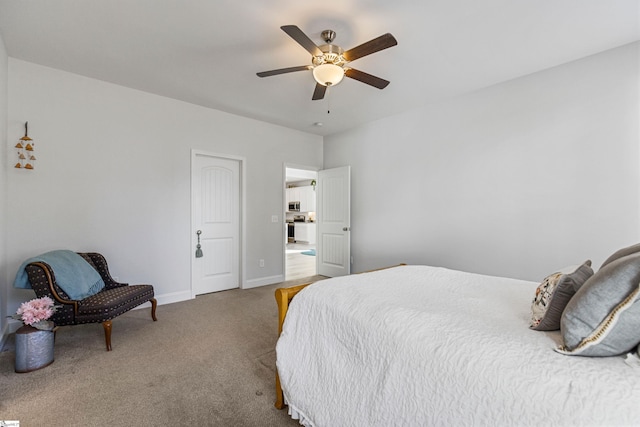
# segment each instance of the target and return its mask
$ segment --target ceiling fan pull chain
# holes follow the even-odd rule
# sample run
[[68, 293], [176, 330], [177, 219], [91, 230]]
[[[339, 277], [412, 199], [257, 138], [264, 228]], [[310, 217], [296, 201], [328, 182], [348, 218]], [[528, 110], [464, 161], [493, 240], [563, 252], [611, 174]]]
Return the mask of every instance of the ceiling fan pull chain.
[[327, 97], [327, 114], [330, 114], [330, 99], [331, 101], [330, 93], [330, 89], [331, 85], [329, 84], [327, 84], [326, 99]]

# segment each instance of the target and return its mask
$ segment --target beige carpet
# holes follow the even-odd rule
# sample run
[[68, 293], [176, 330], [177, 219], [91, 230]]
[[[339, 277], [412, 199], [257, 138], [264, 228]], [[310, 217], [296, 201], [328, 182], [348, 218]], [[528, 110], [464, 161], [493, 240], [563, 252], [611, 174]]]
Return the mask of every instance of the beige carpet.
[[[277, 309], [273, 293], [281, 284], [246, 290], [232, 290], [200, 296], [193, 300], [157, 307], [158, 322], [151, 321], [149, 304], [115, 319], [113, 324], [111, 353], [105, 350], [103, 327], [99, 324], [60, 327], [56, 335], [54, 364], [37, 371], [19, 374], [14, 372], [15, 355], [12, 348], [0, 353], [0, 420], [19, 420], [21, 427], [50, 425], [85, 426], [294, 426], [299, 424], [290, 419], [286, 410], [280, 411], [274, 408], [275, 343], [277, 339]], [[286, 286], [321, 279], [318, 275], [310, 280], [285, 281]]]

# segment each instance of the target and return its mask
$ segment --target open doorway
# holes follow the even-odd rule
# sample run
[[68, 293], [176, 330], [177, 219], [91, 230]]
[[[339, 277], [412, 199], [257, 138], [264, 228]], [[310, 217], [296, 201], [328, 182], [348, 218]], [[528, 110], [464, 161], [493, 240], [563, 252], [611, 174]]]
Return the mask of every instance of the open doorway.
[[316, 275], [317, 270], [316, 255], [316, 240], [317, 236], [316, 217], [316, 208], [317, 202], [316, 193], [317, 171], [311, 170], [286, 167], [285, 180], [285, 219], [286, 223], [284, 243], [285, 259], [285, 280], [293, 280]]

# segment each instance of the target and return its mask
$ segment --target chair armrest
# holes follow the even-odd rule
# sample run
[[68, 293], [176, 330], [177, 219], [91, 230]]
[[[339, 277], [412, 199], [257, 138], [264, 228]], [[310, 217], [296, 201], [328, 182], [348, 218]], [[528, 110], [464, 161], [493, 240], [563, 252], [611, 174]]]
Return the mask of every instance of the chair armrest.
[[70, 300], [63, 290], [58, 287], [50, 266], [44, 262], [39, 261], [37, 262], [32, 262], [25, 267], [28, 275], [31, 286], [39, 298], [46, 296], [60, 304], [73, 306], [74, 313], [77, 313], [77, 301]]
[[105, 289], [110, 289], [129, 285], [128, 283], [124, 283], [118, 282], [112, 277], [109, 271], [107, 262], [104, 256], [99, 253], [91, 252], [93, 253], [79, 253], [81, 256], [86, 255], [91, 261], [93, 265], [98, 272], [102, 278], [105, 284]]

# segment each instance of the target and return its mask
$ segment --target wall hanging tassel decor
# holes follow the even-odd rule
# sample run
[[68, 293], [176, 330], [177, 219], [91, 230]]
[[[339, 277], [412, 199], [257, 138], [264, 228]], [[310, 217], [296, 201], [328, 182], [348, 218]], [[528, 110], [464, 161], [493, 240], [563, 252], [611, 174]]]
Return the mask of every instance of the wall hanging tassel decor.
[[197, 230], [196, 235], [197, 233], [197, 243], [195, 255], [196, 258], [200, 258], [203, 257], [203, 252], [201, 248], [200, 240], [200, 236], [202, 232], [201, 230]]
[[15, 168], [34, 169], [33, 163], [36, 159], [34, 152], [34, 148], [35, 144], [33, 140], [28, 136], [28, 122], [25, 122], [25, 135], [21, 137], [19, 141], [14, 147], [17, 148], [18, 162], [15, 166]]

